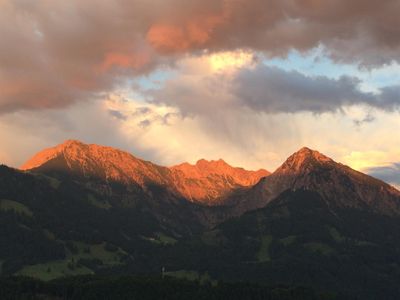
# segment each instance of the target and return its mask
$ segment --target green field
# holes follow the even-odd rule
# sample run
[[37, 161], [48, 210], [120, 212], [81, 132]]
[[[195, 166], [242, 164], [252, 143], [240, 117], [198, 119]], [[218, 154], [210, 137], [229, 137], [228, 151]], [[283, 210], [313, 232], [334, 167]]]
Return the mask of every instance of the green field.
[[16, 273], [16, 275], [22, 275], [40, 279], [46, 281], [65, 276], [80, 275], [93, 274], [93, 271], [84, 266], [78, 265], [70, 260], [62, 260], [58, 261], [53, 261], [42, 264], [33, 265], [24, 267], [23, 269]]
[[213, 281], [208, 273], [206, 272], [202, 274], [196, 271], [180, 270], [178, 271], [166, 272], [165, 275], [168, 276], [180, 279], [183, 279], [191, 281], [197, 281], [201, 283], [204, 283], [211, 282], [213, 285], [216, 284], [216, 281]]
[[201, 278], [200, 274], [196, 271], [178, 270], [180, 271], [166, 272], [165, 275], [181, 279], [185, 279], [193, 281], [198, 280]]
[[261, 245], [259, 250], [257, 254], [257, 258], [259, 262], [267, 262], [271, 260], [269, 252], [269, 247], [271, 243], [273, 238], [272, 235], [266, 235], [261, 237]]
[[142, 237], [143, 239], [155, 244], [164, 245], [173, 245], [177, 243], [177, 240], [174, 238], [169, 236], [164, 233], [160, 232], [156, 232], [158, 233], [155, 233], [155, 237]]
[[49, 183], [52, 188], [57, 189], [58, 189], [61, 183], [61, 181], [55, 178], [42, 174], [36, 173], [31, 173], [35, 176], [40, 179], [45, 181]]
[[314, 242], [309, 242], [311, 243], [304, 244], [304, 247], [309, 250], [313, 252], [319, 253], [325, 255], [331, 255], [334, 251], [334, 249], [327, 245], [322, 243]]
[[167, 245], [173, 245], [177, 243], [177, 240], [172, 237], [169, 236], [161, 232], [160, 232], [158, 233], [157, 234], [158, 239], [162, 244]]
[[21, 214], [26, 216], [31, 217], [33, 216], [33, 212], [26, 206], [18, 202], [12, 200], [2, 199], [0, 201], [0, 211], [2, 211], [7, 212], [12, 211], [18, 214]]
[[376, 244], [366, 241], [358, 240], [353, 240], [354, 244], [357, 246], [376, 246]]
[[58, 189], [61, 183], [62, 182], [57, 179], [52, 177], [51, 177], [43, 175], [41, 176], [44, 176], [46, 179], [54, 189]]
[[105, 265], [110, 265], [108, 266], [117, 265], [121, 265], [121, 258], [125, 257], [128, 254], [119, 248], [116, 249], [116, 251], [109, 251], [105, 249], [105, 243], [98, 244], [92, 245], [81, 242], [73, 242], [73, 243], [77, 250], [77, 252], [73, 253], [69, 251], [68, 258], [73, 259], [76, 261], [80, 259], [97, 259], [101, 261]]
[[64, 260], [51, 261], [46, 263], [26, 266], [16, 273], [16, 275], [23, 275], [36, 278], [46, 281], [65, 276], [79, 275], [94, 274], [94, 272], [89, 268], [79, 263], [79, 259], [95, 259], [101, 261], [102, 265], [106, 266], [121, 265], [121, 259], [127, 255], [124, 251], [117, 247], [114, 251], [107, 251], [104, 243], [92, 245], [81, 242], [73, 242], [74, 251], [67, 250], [67, 258]]
[[340, 243], [344, 241], [345, 239], [336, 228], [332, 227], [330, 227], [329, 230], [331, 236], [336, 242]]

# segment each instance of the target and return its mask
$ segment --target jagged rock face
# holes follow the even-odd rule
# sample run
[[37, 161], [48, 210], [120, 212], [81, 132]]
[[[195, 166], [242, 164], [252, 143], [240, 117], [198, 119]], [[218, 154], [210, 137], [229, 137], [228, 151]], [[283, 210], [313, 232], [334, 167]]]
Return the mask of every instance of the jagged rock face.
[[283, 192], [289, 190], [308, 190], [318, 192], [326, 202], [329, 207], [336, 208], [359, 208], [389, 215], [400, 214], [400, 192], [391, 186], [379, 180], [354, 170], [347, 166], [335, 162], [331, 159], [320, 153], [307, 148], [303, 148], [291, 156], [273, 173], [269, 176], [263, 179], [245, 195], [246, 199], [245, 205], [243, 196], [234, 198], [234, 204], [238, 203], [236, 208], [237, 214], [250, 209], [260, 208], [265, 206], [276, 198]]
[[175, 172], [176, 178], [175, 183], [177, 187], [186, 198], [191, 199], [200, 199], [204, 202], [210, 204], [223, 203], [224, 199], [229, 196], [230, 192], [243, 187], [253, 186], [262, 178], [270, 174], [268, 171], [261, 169], [257, 171], [248, 171], [242, 168], [236, 168], [231, 166], [221, 159], [217, 161], [207, 161], [203, 159], [198, 161], [195, 165], [185, 163], [170, 168]]
[[266, 170], [248, 171], [241, 168], [235, 168], [222, 161], [211, 161], [201, 160], [194, 166], [187, 163], [169, 168], [161, 166], [139, 159], [128, 153], [114, 148], [95, 145], [87, 145], [78, 141], [70, 140], [58, 146], [44, 150], [36, 155], [21, 167], [22, 170], [35, 170], [41, 172], [50, 172], [54, 171], [72, 173], [76, 175], [88, 178], [98, 178], [108, 182], [113, 181], [128, 185], [136, 184], [145, 189], [149, 185], [163, 186], [178, 196], [194, 202], [210, 205], [221, 204], [224, 200], [233, 190], [254, 185], [263, 177], [269, 174]]
[[141, 160], [126, 152], [109, 147], [100, 146], [92, 144], [90, 145], [84, 144], [78, 141], [70, 140], [55, 147], [47, 149], [37, 154], [20, 168], [22, 170], [57, 171], [70, 172], [82, 176], [102, 179], [108, 181], [113, 181], [125, 184], [136, 183], [143, 186], [148, 182], [153, 182], [159, 184], [163, 184], [167, 183], [164, 177], [169, 170], [146, 161]]
[[[182, 198], [192, 202], [213, 206], [230, 206], [230, 210], [224, 212], [222, 218], [239, 215], [250, 210], [264, 207], [285, 191], [298, 189], [315, 191], [321, 195], [329, 207], [339, 207], [360, 208], [390, 215], [400, 213], [400, 192], [386, 183], [371, 177], [338, 163], [318, 152], [307, 148], [303, 148], [291, 156], [271, 175], [265, 170], [251, 171], [232, 167], [222, 160], [214, 161], [199, 160], [194, 166], [186, 163], [168, 168], [156, 165], [150, 162], [139, 159], [126, 152], [112, 148], [95, 145], [87, 145], [77, 141], [68, 141], [63, 144], [40, 152], [24, 165], [21, 169], [26, 170], [35, 170], [41, 172], [62, 171], [85, 177], [96, 178], [106, 181], [115, 181], [126, 185], [135, 184], [140, 186], [145, 192], [149, 185], [161, 186], [176, 198]], [[213, 212], [209, 212], [207, 217], [214, 218]]]

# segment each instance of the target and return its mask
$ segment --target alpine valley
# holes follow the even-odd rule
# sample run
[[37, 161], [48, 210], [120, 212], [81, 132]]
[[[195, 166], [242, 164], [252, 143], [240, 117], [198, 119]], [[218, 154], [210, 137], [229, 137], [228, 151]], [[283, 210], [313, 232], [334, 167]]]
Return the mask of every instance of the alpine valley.
[[248, 281], [262, 284], [304, 286], [319, 290], [357, 296], [361, 299], [395, 299], [400, 292], [400, 192], [390, 185], [338, 163], [314, 150], [303, 148], [291, 156], [273, 173], [263, 170], [249, 171], [231, 166], [222, 160], [214, 161], [200, 160], [194, 165], [186, 163], [170, 167], [160, 166], [117, 149], [70, 140], [38, 153], [18, 170], [4, 166], [0, 166], [0, 269], [2, 275], [22, 275], [48, 280], [70, 275], [93, 274], [161, 274], [212, 282], [219, 280], [230, 282]]

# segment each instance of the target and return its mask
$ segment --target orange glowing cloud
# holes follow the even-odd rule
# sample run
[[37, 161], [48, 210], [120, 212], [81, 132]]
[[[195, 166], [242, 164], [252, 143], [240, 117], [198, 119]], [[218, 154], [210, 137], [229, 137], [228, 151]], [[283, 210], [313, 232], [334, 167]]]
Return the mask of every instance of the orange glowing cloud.
[[150, 56], [145, 53], [136, 53], [134, 54], [130, 53], [128, 54], [116, 52], [110, 52], [106, 54], [104, 59], [99, 68], [101, 72], [106, 72], [114, 67], [131, 68], [137, 69], [147, 64], [150, 60]]
[[223, 24], [223, 17], [219, 15], [210, 15], [212, 16], [198, 17], [193, 20], [186, 21], [182, 25], [178, 25], [170, 23], [156, 23], [151, 26], [147, 34], [147, 41], [157, 50], [163, 53], [182, 52], [192, 48], [203, 46], [211, 39], [211, 36], [216, 27]]
[[88, 78], [81, 77], [77, 76], [69, 80], [68, 83], [70, 86], [81, 90], [92, 90], [96, 88], [97, 86], [97, 84], [95, 80]]
[[0, 82], [0, 99], [11, 99], [12, 103], [0, 101], [0, 110], [4, 110], [6, 111], [15, 107], [19, 107], [24, 98], [29, 95], [34, 100], [30, 102], [29, 108], [35, 108], [50, 107], [54, 104], [56, 107], [57, 105], [56, 101], [52, 101], [56, 94], [56, 88], [50, 88], [46, 87], [46, 83], [41, 80], [28, 78], [22, 78], [18, 80], [11, 80]]

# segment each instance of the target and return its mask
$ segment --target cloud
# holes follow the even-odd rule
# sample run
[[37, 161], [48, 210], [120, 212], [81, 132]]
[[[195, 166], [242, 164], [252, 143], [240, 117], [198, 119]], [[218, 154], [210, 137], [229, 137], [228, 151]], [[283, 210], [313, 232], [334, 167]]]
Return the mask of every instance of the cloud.
[[74, 1], [63, 2], [43, 1], [5, 0], [0, 3], [0, 83], [0, 113], [29, 109], [55, 108], [64, 107], [77, 102], [90, 100], [99, 97], [101, 93], [110, 91], [128, 77], [146, 73], [157, 60], [151, 48], [147, 46], [141, 33], [145, 30], [147, 18], [143, 9], [138, 11], [123, 1]]
[[[366, 168], [385, 165], [386, 161], [397, 161], [400, 156], [398, 149], [400, 137], [397, 133], [400, 123], [398, 115], [380, 111], [376, 112], [376, 119], [374, 123], [367, 123], [355, 130], [354, 118], [365, 114], [369, 111], [359, 107], [346, 108], [346, 113], [324, 113], [317, 115], [307, 112], [301, 112], [293, 115], [282, 113], [268, 115], [261, 113], [256, 115], [251, 109], [231, 110], [218, 109], [211, 118], [207, 115], [197, 115], [184, 118], [176, 108], [163, 105], [157, 105], [130, 98], [128, 91], [126, 95], [111, 95], [99, 101], [79, 103], [62, 110], [36, 111], [23, 111], [0, 116], [0, 139], [2, 143], [0, 151], [1, 162], [17, 167], [39, 150], [72, 138], [86, 142], [112, 146], [131, 152], [138, 157], [164, 165], [172, 165], [187, 161], [192, 163], [201, 158], [210, 159], [224, 159], [233, 165], [254, 169], [265, 168], [272, 171], [277, 167], [291, 154], [303, 146], [307, 146], [318, 150], [339, 161], [362, 171]], [[116, 111], [127, 117], [121, 119], [111, 115], [109, 111]], [[141, 126], [144, 120], [147, 126]]]
[[391, 184], [399, 188], [400, 188], [400, 163], [394, 163], [389, 165], [370, 168], [367, 171], [368, 174], [374, 177], [378, 178]]
[[[396, 153], [390, 153], [389, 151], [375, 150], [367, 150], [363, 149], [358, 151], [357, 150], [353, 150], [344, 157], [344, 161], [352, 167], [358, 170], [362, 170], [363, 172], [367, 172], [372, 168], [379, 166], [387, 165], [388, 157], [396, 157]], [[387, 140], [387, 136], [382, 136], [382, 140]], [[389, 143], [386, 144], [390, 145]], [[360, 141], [360, 139], [357, 140]]]
[[360, 81], [356, 78], [348, 77], [344, 76], [337, 80], [323, 76], [313, 77], [309, 77], [296, 71], [285, 71], [278, 68], [261, 65], [256, 70], [244, 70], [238, 74], [233, 85], [235, 94], [242, 103], [242, 104], [250, 107], [255, 110], [269, 113], [284, 112], [293, 113], [301, 111], [310, 111], [316, 113], [338, 111], [341, 107], [354, 104], [367, 103], [371, 103], [373, 99], [373, 95], [361, 92], [358, 88]]
[[[130, 118], [119, 121], [119, 129], [130, 142], [130, 148], [140, 149], [140, 153], [146, 153], [145, 158], [166, 165], [177, 164], [186, 161], [194, 163], [200, 158], [213, 159], [223, 158], [234, 165], [257, 169], [261, 167], [268, 168], [281, 162], [282, 157], [275, 153], [283, 144], [287, 146], [287, 138], [292, 142], [297, 140], [297, 137], [292, 135], [291, 120], [286, 120], [285, 135], [285, 140], [277, 139], [279, 130], [269, 131], [253, 130], [256, 128], [269, 127], [280, 122], [280, 118], [276, 120], [266, 119], [260, 116], [254, 116], [252, 112], [222, 111], [214, 119], [202, 116], [184, 117], [176, 108], [148, 103], [145, 110], [144, 104], [134, 100], [126, 101], [118, 96], [109, 98], [106, 103], [107, 108], [119, 111]], [[140, 110], [143, 114], [138, 113]]]
[[[233, 84], [234, 94], [241, 101], [243, 105], [248, 106], [257, 111], [263, 111], [269, 113], [284, 112], [293, 113], [301, 111], [309, 111], [314, 113], [333, 112], [340, 110], [344, 107], [354, 105], [364, 105], [390, 111], [400, 108], [400, 86], [391, 86], [378, 89], [378, 94], [361, 91], [360, 86], [361, 81], [355, 77], [343, 76], [338, 79], [334, 79], [324, 76], [308, 76], [296, 71], [285, 71], [275, 67], [269, 67], [264, 65], [260, 65], [255, 69], [249, 70], [245, 69], [240, 72], [235, 79]], [[371, 118], [363, 121], [371, 121]]]
[[356, 119], [355, 118], [354, 123], [356, 126], [360, 126], [366, 123], [370, 123], [375, 121], [375, 117], [370, 113], [368, 113], [361, 119]]
[[231, 50], [241, 48], [249, 48], [273, 55], [284, 56], [292, 47], [303, 52], [322, 44], [326, 46], [331, 56], [338, 60], [358, 62], [365, 64], [377, 64], [388, 63], [399, 58], [399, 49], [400, 41], [398, 30], [400, 22], [396, 15], [400, 8], [400, 2], [395, 0], [386, 0], [378, 2], [371, 0], [356, 0], [352, 1], [340, 0], [298, 0], [288, 1], [266, 0], [227, 0], [223, 1], [214, 1], [214, 5], [207, 9], [208, 2], [201, 12], [187, 11], [185, 15], [176, 15], [172, 18], [166, 18], [150, 27], [147, 38], [154, 47], [165, 53], [178, 52], [201, 49], [224, 50]]
[[18, 167], [34, 154], [39, 151], [47, 147], [53, 146], [66, 140], [72, 138], [79, 139], [85, 142], [117, 146], [123, 149], [129, 149], [129, 145], [122, 134], [118, 131], [118, 124], [119, 120], [111, 116], [100, 100], [96, 102], [88, 102], [78, 103], [68, 108], [62, 110], [40, 111], [25, 111], [17, 112], [0, 116], [0, 139], [2, 143], [0, 152], [4, 153], [4, 163], [14, 167]]
[[[379, 65], [400, 59], [400, 20], [397, 16], [400, 6], [400, 2], [396, 0], [377, 1], [373, 0], [294, 0], [288, 1], [266, 0], [163, 0], [144, 1], [140, 0], [88, 1], [2, 0], [0, 6], [0, 113], [22, 110], [65, 107], [74, 103], [101, 97], [133, 77], [149, 72], [162, 65], [169, 65], [186, 54], [197, 55], [206, 49], [211, 53], [222, 51], [234, 51], [238, 49], [249, 49], [262, 52], [270, 56], [285, 56], [291, 48], [303, 52], [323, 45], [328, 55], [339, 61], [369, 65]], [[382, 100], [390, 103], [398, 91], [384, 90]]]
[[110, 115], [118, 119], [122, 120], [126, 120], [127, 118], [128, 117], [124, 115], [124, 114], [117, 110], [110, 109], [109, 112]]
[[[256, 56], [248, 54], [247, 60], [235, 59], [230, 60], [229, 57], [241, 57], [233, 52], [223, 52], [216, 55], [205, 54], [198, 57], [181, 60], [177, 65], [178, 75], [165, 81], [163, 86], [145, 92], [152, 103], [161, 103], [179, 108], [183, 115], [205, 115], [211, 118], [218, 115], [220, 110], [230, 111], [234, 110], [249, 109], [254, 112], [271, 114], [309, 112], [317, 114], [342, 111], [347, 107], [359, 105], [386, 111], [398, 110], [400, 106], [400, 86], [390, 86], [377, 89], [377, 93], [363, 91], [360, 87], [362, 82], [358, 77], [342, 76], [338, 79], [325, 76], [309, 76], [297, 71], [290, 71], [263, 64]], [[375, 120], [371, 112], [366, 116], [362, 116], [362, 119], [355, 120], [356, 126]], [[224, 58], [226, 65], [216, 68], [218, 64], [218, 55]]]

